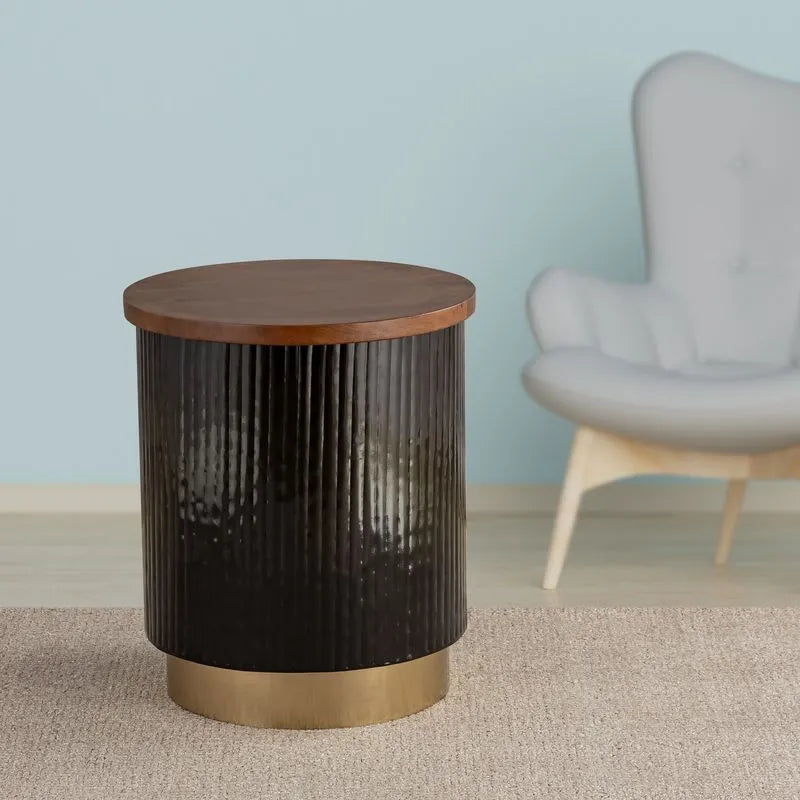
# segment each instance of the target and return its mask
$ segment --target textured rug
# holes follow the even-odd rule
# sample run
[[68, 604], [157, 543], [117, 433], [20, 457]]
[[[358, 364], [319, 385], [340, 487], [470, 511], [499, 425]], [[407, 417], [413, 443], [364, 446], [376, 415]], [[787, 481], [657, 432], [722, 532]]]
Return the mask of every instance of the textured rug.
[[164, 658], [143, 639], [141, 613], [134, 610], [0, 609], [0, 797], [10, 800], [165, 798], [239, 799], [438, 798], [497, 800], [508, 798], [692, 798], [800, 798], [800, 609], [554, 609], [474, 611], [468, 633], [453, 651], [451, 692], [443, 702], [411, 718], [368, 728], [311, 732], [268, 731], [238, 727], [201, 718], [172, 705], [164, 690]]

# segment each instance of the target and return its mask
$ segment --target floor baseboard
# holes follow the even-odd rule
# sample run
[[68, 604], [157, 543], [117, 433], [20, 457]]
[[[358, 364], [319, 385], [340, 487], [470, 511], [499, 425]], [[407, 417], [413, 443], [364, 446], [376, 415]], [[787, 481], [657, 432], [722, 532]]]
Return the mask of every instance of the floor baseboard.
[[[628, 514], [688, 512], [721, 512], [724, 500], [724, 482], [695, 482], [650, 484], [623, 482], [601, 487], [586, 494], [581, 507], [584, 512], [608, 514]], [[0, 513], [139, 513], [139, 484], [107, 485], [32, 484], [28, 485], [0, 484]], [[472, 484], [467, 487], [467, 512], [473, 514], [549, 514], [554, 512], [560, 489], [558, 485], [534, 484]], [[748, 486], [744, 512], [800, 512], [800, 486], [795, 481], [754, 481]]]
[[140, 509], [139, 484], [105, 485], [75, 484], [0, 484], [0, 513], [20, 513], [24, 514], [47, 513], [138, 513]]
[[[696, 482], [654, 483], [620, 482], [599, 487], [586, 493], [581, 501], [581, 511], [602, 514], [660, 514], [680, 512], [721, 512], [724, 504], [725, 481], [703, 481]], [[486, 485], [474, 484], [467, 487], [467, 507], [470, 514], [554, 514], [561, 487], [557, 485], [534, 484], [526, 485]], [[750, 481], [745, 498], [743, 512], [782, 512], [787, 513], [800, 511], [800, 485], [795, 481], [765, 481]]]

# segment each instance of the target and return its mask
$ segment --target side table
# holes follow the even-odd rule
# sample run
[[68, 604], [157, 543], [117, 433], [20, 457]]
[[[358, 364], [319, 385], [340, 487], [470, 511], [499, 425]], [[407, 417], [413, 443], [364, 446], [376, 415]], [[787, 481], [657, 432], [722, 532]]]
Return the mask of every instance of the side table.
[[408, 265], [361, 261], [259, 261], [182, 269], [145, 278], [124, 290], [124, 313], [137, 329], [140, 446], [146, 635], [167, 657], [167, 687], [172, 700], [191, 711], [221, 720], [263, 727], [318, 728], [372, 724], [414, 713], [442, 699], [448, 688], [448, 649], [465, 631], [464, 368], [463, 321], [474, 311], [475, 286], [452, 273]]

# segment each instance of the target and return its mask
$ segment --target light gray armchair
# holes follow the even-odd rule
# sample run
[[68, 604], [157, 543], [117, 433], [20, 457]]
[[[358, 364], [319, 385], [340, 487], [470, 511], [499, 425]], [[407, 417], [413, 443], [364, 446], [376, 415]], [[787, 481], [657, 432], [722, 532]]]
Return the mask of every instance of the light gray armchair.
[[717, 563], [725, 563], [748, 478], [800, 478], [800, 84], [759, 75], [707, 54], [683, 53], [662, 60], [645, 74], [634, 91], [633, 114], [647, 253], [648, 283], [625, 286], [555, 268], [539, 275], [528, 292], [528, 313], [542, 354], [525, 364], [522, 381], [530, 395], [544, 406], [578, 424], [550, 546], [543, 587], [556, 588], [583, 492], [608, 481], [636, 474], [667, 473], [728, 478], [728, 491], [716, 556]]

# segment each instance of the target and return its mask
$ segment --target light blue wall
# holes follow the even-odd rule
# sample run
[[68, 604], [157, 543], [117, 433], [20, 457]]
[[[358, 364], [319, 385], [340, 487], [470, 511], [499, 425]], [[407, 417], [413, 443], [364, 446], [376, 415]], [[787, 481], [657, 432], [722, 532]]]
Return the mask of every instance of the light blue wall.
[[121, 315], [121, 291], [126, 284], [156, 270], [218, 261], [278, 257], [359, 257], [414, 262], [462, 272], [478, 286], [478, 312], [468, 325], [468, 436], [470, 480], [478, 482], [558, 481], [565, 461], [570, 428], [528, 401], [518, 380], [519, 366], [534, 350], [523, 312], [523, 294], [531, 278], [547, 265], [560, 264], [624, 279], [642, 274], [640, 227], [628, 116], [629, 93], [638, 74], [660, 56], [680, 49], [704, 49], [765, 71], [800, 79], [800, 7], [790, 0], [646, 3], [636, 0], [551, 2], [446, 0], [305, 0], [205, 2], [6, 0], [0, 6], [0, 362], [2, 366], [0, 482], [129, 482], [137, 479], [134, 334]]

